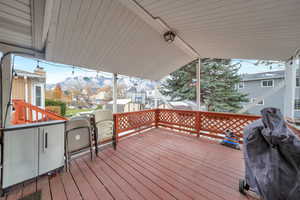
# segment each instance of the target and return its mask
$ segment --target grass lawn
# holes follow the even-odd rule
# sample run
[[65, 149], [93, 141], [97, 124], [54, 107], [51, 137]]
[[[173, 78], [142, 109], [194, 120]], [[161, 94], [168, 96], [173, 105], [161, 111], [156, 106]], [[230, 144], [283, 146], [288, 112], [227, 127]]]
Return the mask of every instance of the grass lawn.
[[80, 112], [86, 112], [91, 111], [96, 109], [89, 108], [87, 109], [71, 109], [67, 108], [66, 113], [66, 117], [71, 117], [75, 115]]

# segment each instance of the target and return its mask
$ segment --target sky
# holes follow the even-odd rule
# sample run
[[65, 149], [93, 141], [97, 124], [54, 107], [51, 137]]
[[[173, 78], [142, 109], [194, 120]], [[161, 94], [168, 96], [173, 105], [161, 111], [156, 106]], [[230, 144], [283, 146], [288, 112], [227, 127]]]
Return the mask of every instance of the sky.
[[[41, 61], [39, 65], [44, 68], [47, 74], [47, 81], [46, 79], [47, 84], [55, 84], [64, 81], [67, 77], [78, 76], [84, 76], [93, 77], [97, 76], [97, 72], [93, 70], [84, 69], [75, 67], [74, 69], [69, 65], [64, 65], [60, 64]], [[241, 65], [239, 72], [241, 74], [250, 73], [248, 74], [254, 73], [270, 71], [270, 67], [265, 66], [263, 65], [255, 66], [256, 60], [249, 60], [233, 59], [232, 62], [235, 63], [240, 63]], [[33, 71], [37, 65], [37, 60], [18, 56], [14, 56], [14, 62], [15, 68], [18, 69], [33, 72]], [[98, 72], [98, 76], [112, 77], [111, 73], [102, 72]], [[276, 70], [283, 69], [282, 67], [274, 66], [273, 65], [272, 70]]]
[[[78, 76], [96, 77], [97, 76], [97, 72], [93, 70], [86, 69], [77, 67], [73, 67], [69, 65], [65, 65], [54, 63], [44, 61], [40, 61], [42, 62], [39, 62], [39, 66], [43, 67], [46, 72], [47, 78], [46, 83], [49, 84], [55, 84], [64, 81], [67, 77]], [[17, 55], [14, 59], [14, 63], [15, 69], [18, 69], [33, 72], [33, 71], [36, 67], [38, 63], [37, 60], [18, 56]], [[102, 72], [98, 72], [98, 76], [103, 76], [110, 77], [113, 76], [109, 73]]]

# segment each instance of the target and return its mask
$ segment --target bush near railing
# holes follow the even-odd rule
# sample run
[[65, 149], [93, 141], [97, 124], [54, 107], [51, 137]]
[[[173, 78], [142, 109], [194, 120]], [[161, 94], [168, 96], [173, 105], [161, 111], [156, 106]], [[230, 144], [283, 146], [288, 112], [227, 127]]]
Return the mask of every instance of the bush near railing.
[[61, 115], [61, 107], [59, 106], [46, 106], [45, 108], [46, 110], [54, 113], [58, 115]]
[[222, 113], [213, 112], [191, 111], [184, 110], [164, 109], [155, 109], [153, 110], [147, 110], [135, 112], [119, 113], [114, 115], [115, 121], [115, 126], [116, 134], [118, 135], [123, 132], [128, 131], [132, 131], [142, 127], [142, 129], [153, 127], [153, 126], [170, 128], [195, 134], [199, 136], [206, 136], [212, 138], [223, 139], [225, 130], [229, 129], [235, 133], [240, 139], [240, 143], [242, 143], [243, 130], [245, 126], [256, 120], [260, 118], [260, 116], [246, 115], [242, 114]]
[[45, 102], [45, 106], [60, 106], [60, 114], [61, 116], [65, 116], [66, 112], [66, 103], [61, 101], [49, 99], [46, 99]]

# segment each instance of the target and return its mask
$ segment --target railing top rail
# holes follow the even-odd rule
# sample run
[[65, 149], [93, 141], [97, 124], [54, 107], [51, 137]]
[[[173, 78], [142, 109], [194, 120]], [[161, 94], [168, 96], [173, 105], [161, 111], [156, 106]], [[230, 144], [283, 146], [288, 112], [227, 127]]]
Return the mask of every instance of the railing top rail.
[[150, 112], [158, 110], [156, 109], [146, 109], [148, 110], [136, 111], [127, 112], [119, 113], [114, 113], [113, 115], [117, 116], [120, 115], [129, 115], [142, 113], [147, 112], [148, 112], [152, 111]]
[[210, 115], [215, 115], [220, 116], [224, 115], [228, 116], [239, 117], [251, 118], [252, 119], [256, 118], [257, 119], [262, 117], [258, 115], [242, 114], [233, 113], [225, 112], [220, 112], [204, 111], [187, 110], [175, 109], [164, 109], [158, 108], [158, 110], [165, 110], [175, 112], [173, 111], [178, 112], [186, 112], [184, 113], [195, 112], [202, 113]]
[[46, 115], [51, 118], [55, 120], [67, 120], [67, 118], [61, 116], [56, 114], [56, 113], [40, 108], [37, 106], [31, 104], [19, 99], [13, 99], [12, 101], [15, 106], [21, 106], [29, 108], [34, 111], [39, 112]]

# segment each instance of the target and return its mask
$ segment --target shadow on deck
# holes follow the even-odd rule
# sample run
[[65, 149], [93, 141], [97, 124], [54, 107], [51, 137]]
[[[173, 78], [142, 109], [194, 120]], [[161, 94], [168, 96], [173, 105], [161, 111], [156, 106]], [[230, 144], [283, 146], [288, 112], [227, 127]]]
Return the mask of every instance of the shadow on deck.
[[160, 199], [178, 199], [182, 200], [187, 199], [233, 200], [250, 199], [250, 197], [243, 196], [238, 191], [238, 179], [243, 177], [244, 173], [243, 156], [241, 151], [228, 148], [206, 139], [196, 139], [196, 137], [184, 135], [180, 133], [164, 129], [152, 129], [138, 135], [124, 139], [119, 142], [117, 152], [111, 148], [107, 148], [99, 153], [99, 157], [92, 161], [86, 156], [82, 156], [71, 163], [71, 168], [70, 173], [63, 172], [54, 176], [44, 176], [33, 182], [24, 184], [13, 190], [1, 199], [18, 199], [38, 190], [42, 190], [42, 200], [55, 199], [59, 200], [68, 199], [74, 200], [79, 199], [130, 199], [134, 200], [147, 199], [151, 200]]

